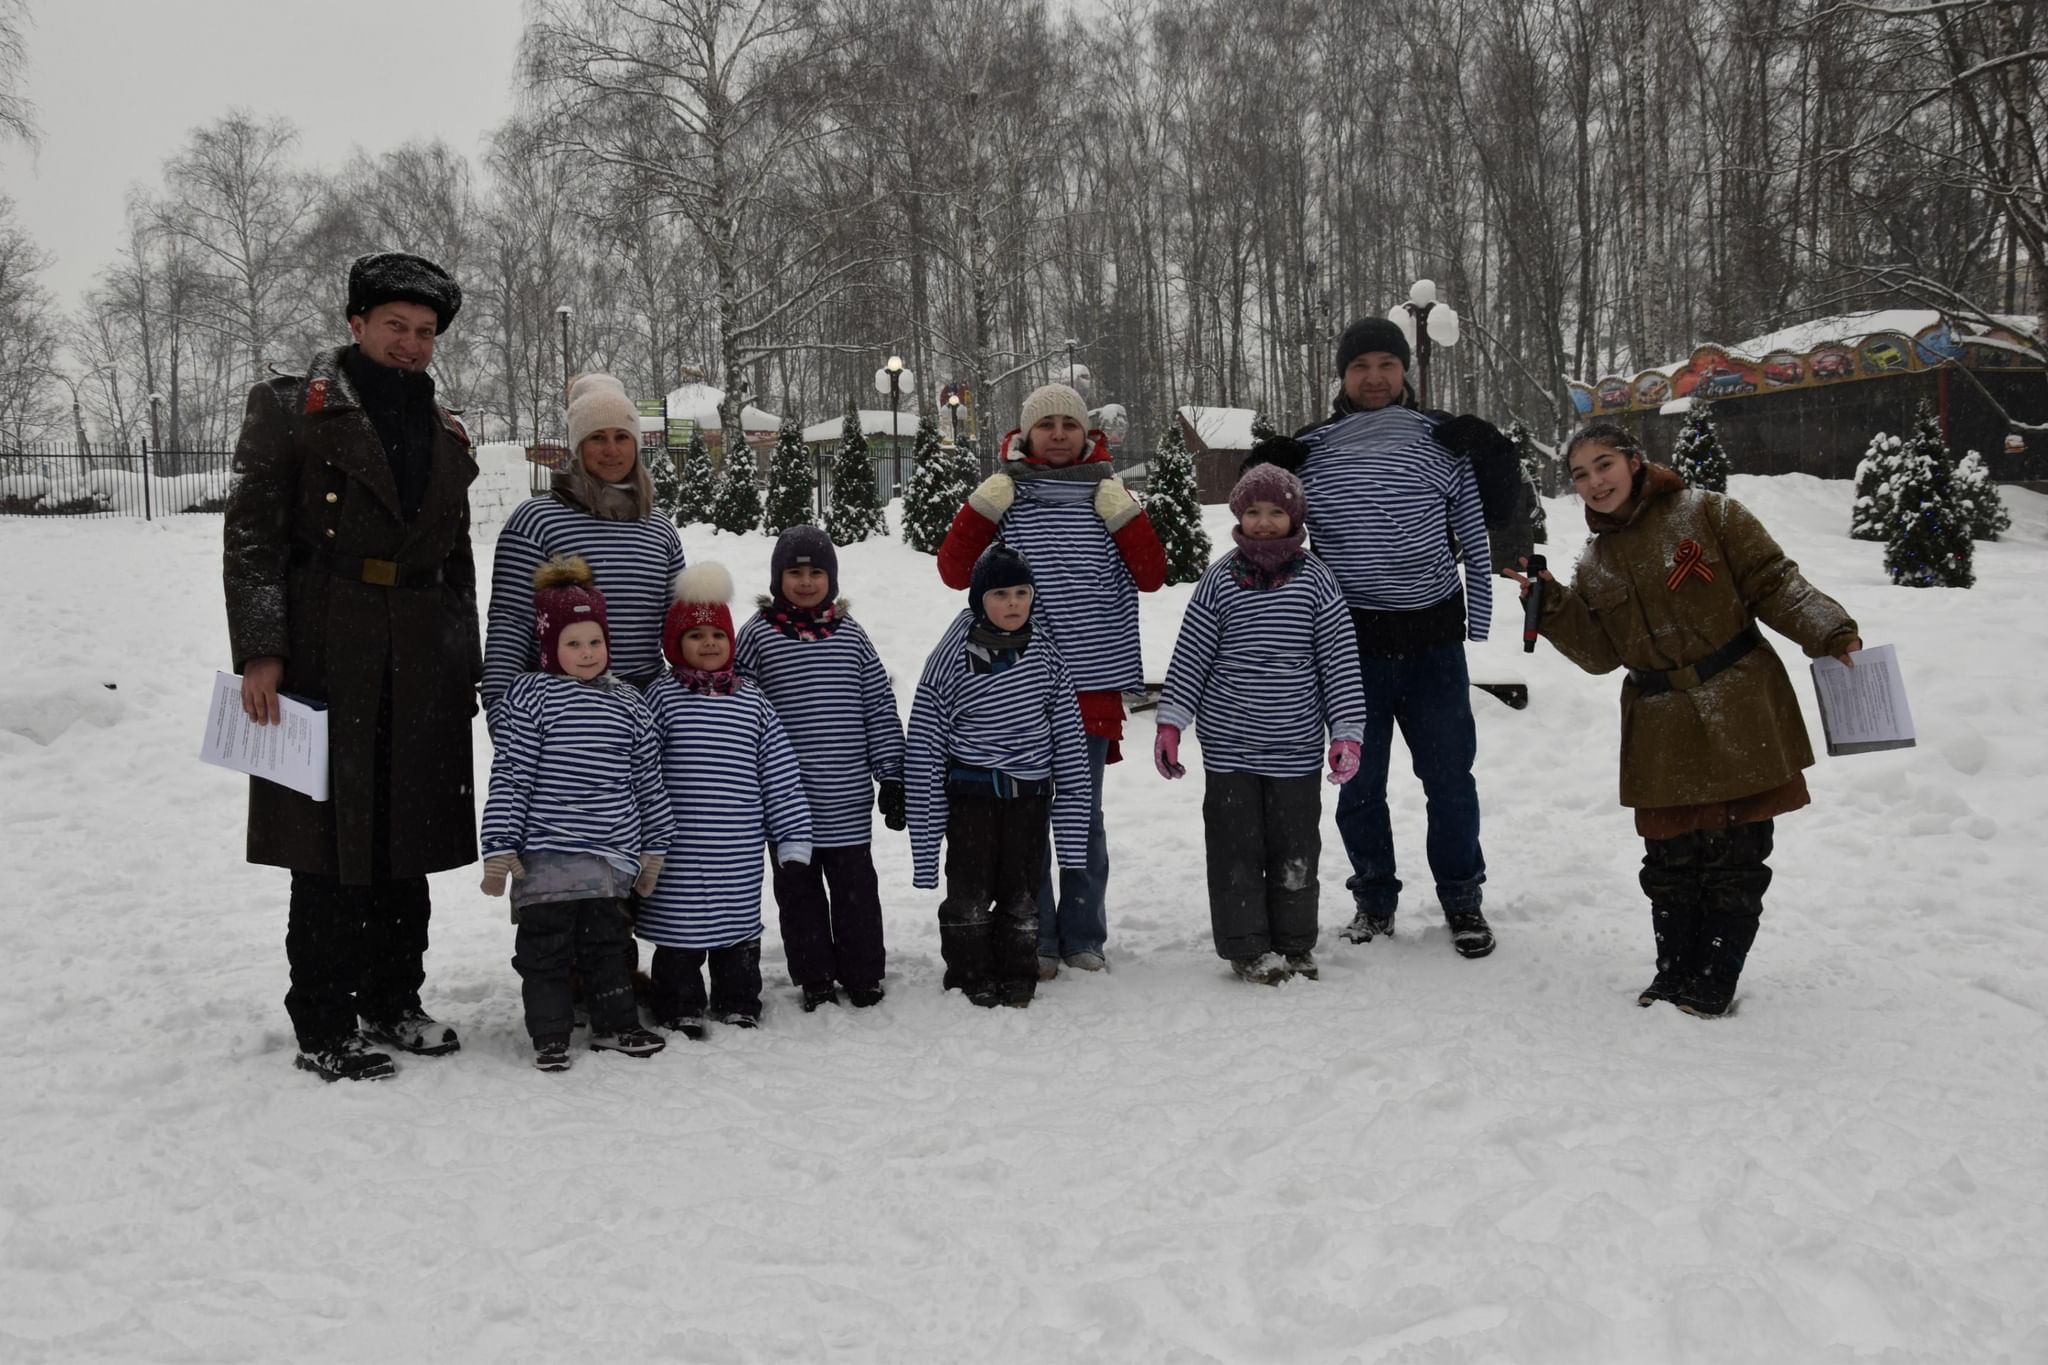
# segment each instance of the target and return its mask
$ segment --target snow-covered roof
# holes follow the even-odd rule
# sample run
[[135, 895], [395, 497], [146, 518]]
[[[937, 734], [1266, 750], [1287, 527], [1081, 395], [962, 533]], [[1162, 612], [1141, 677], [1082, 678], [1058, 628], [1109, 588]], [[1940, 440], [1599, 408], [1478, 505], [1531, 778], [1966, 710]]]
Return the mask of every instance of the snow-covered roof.
[[[867, 437], [888, 436], [897, 432], [906, 440], [915, 436], [920, 418], [915, 411], [901, 410], [893, 416], [888, 409], [860, 409], [859, 416], [862, 433]], [[808, 425], [803, 429], [802, 438], [805, 443], [838, 442], [844, 433], [844, 412], [833, 418]]]
[[[722, 390], [703, 383], [685, 383], [669, 393], [667, 397], [668, 418], [693, 420], [707, 436], [720, 430], [718, 407], [724, 396]], [[772, 432], [779, 429], [782, 420], [752, 404], [746, 404], [742, 410], [742, 429], [748, 432]]]
[[1183, 406], [1178, 409], [1180, 415], [1208, 448], [1227, 450], [1249, 450], [1254, 443], [1252, 424], [1258, 415], [1256, 410], [1224, 407]]
[[[1912, 338], [1944, 321], [1945, 315], [1932, 309], [1886, 309], [1855, 312], [1808, 320], [1724, 347], [1729, 354], [1758, 360], [1775, 352], [1805, 352], [1831, 344], [1853, 345], [1868, 336], [1892, 331]], [[1992, 315], [1993, 324], [2023, 336], [2032, 337], [2036, 320], [2024, 315]], [[1976, 340], [1985, 329], [1957, 318], [1953, 319], [1957, 337]], [[1691, 363], [1692, 356], [1652, 368], [1672, 376]], [[1986, 344], [2006, 344], [1987, 337]]]

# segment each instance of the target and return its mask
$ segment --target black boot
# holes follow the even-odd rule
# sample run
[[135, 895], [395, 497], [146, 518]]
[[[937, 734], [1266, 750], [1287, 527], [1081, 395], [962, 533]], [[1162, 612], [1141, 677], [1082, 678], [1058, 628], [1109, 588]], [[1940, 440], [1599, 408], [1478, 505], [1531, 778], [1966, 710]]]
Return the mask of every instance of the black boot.
[[1732, 1011], [1739, 978], [1758, 931], [1764, 894], [1773, 876], [1765, 862], [1773, 847], [1773, 824], [1769, 820], [1733, 826], [1705, 837], [1706, 855], [1702, 861], [1702, 913], [1695, 949], [1691, 981], [1680, 990], [1678, 1008], [1699, 1017], [1719, 1017]]
[[1681, 988], [1675, 1001], [1682, 1011], [1700, 1017], [1719, 1017], [1731, 1011], [1741, 972], [1760, 925], [1755, 916], [1730, 916], [1715, 914], [1704, 918], [1697, 952], [1698, 966], [1692, 978]]
[[1679, 900], [1652, 903], [1653, 926], [1657, 948], [1655, 978], [1639, 994], [1637, 1002], [1640, 1007], [1648, 1007], [1659, 1001], [1675, 1001], [1689, 983], [1700, 917], [1698, 905]]

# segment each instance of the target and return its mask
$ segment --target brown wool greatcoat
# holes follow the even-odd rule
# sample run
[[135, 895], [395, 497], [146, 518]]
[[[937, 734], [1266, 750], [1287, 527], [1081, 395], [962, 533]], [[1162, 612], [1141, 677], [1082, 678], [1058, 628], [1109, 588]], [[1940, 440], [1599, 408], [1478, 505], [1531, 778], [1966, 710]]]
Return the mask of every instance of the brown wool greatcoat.
[[[1685, 670], [1737, 636], [1753, 620], [1798, 643], [1809, 658], [1835, 653], [1859, 632], [1841, 605], [1809, 584], [1759, 521], [1739, 503], [1723, 495], [1687, 489], [1671, 470], [1649, 465], [1640, 495], [1622, 524], [1588, 515], [1596, 533], [1577, 564], [1571, 585], [1547, 584], [1541, 634], [1588, 672]], [[1795, 692], [1777, 653], [1766, 642], [1703, 684], [1651, 695], [1625, 679], [1621, 692], [1620, 803], [1633, 808], [1681, 807], [1733, 801], [1791, 783], [1814, 760]], [[1711, 581], [1695, 572], [1669, 587], [1680, 545], [1696, 541]]]
[[[467, 489], [478, 473], [466, 432], [440, 409], [422, 507], [408, 525], [388, 456], [339, 360], [346, 349], [320, 353], [304, 377], [276, 377], [251, 389], [235, 457], [235, 478], [225, 515], [224, 583], [234, 666], [270, 654], [284, 658], [283, 692], [328, 703], [331, 799], [323, 804], [260, 778], [251, 781], [247, 858], [252, 862], [335, 876], [350, 884], [423, 874], [476, 861], [471, 726], [481, 659]], [[395, 562], [399, 586], [385, 586], [329, 571], [317, 555]], [[388, 808], [388, 842], [378, 849], [378, 805]], [[379, 756], [381, 710], [389, 756]]]

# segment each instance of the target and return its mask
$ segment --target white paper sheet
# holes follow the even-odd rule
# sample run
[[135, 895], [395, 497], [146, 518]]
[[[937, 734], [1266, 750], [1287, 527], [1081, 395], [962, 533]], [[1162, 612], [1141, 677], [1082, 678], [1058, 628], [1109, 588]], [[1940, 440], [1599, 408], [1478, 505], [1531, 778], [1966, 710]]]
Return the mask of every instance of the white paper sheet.
[[297, 790], [317, 801], [329, 800], [328, 716], [325, 709], [279, 694], [283, 720], [267, 726], [250, 721], [241, 707], [241, 677], [223, 672], [218, 672], [200, 757], [206, 763], [257, 776]]
[[1894, 648], [1888, 645], [1869, 647], [1853, 655], [1855, 666], [1850, 668], [1833, 658], [1814, 659], [1811, 666], [1829, 755], [1834, 756], [1915, 746], [1916, 734]]

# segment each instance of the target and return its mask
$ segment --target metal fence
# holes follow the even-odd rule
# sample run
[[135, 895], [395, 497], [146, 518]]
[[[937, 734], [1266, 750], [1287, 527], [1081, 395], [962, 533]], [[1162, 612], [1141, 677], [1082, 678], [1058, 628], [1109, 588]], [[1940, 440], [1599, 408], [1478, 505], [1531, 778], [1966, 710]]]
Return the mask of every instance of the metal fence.
[[0, 450], [0, 516], [79, 517], [137, 517], [145, 519], [187, 513], [220, 512], [225, 506], [232, 478], [232, 451], [155, 450], [145, 442], [138, 451], [109, 446], [43, 445]]

